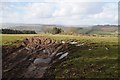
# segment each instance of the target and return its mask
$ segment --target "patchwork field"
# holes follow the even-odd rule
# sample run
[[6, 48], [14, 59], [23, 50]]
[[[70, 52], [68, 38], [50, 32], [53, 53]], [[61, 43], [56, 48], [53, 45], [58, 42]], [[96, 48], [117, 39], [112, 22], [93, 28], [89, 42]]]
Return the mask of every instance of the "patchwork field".
[[[69, 44], [70, 49], [69, 53], [66, 57], [62, 59], [57, 61], [50, 64], [49, 69], [48, 67], [46, 72], [45, 70], [44, 77], [57, 78], [118, 78], [118, 38], [116, 37], [101, 37], [85, 36], [79, 35], [81, 36], [65, 35], [59, 35], [41, 34], [29, 34], [31, 35], [23, 34], [16, 35], [8, 34], [10, 35], [6, 34], [8, 35], [1, 35], [2, 47], [8, 50], [13, 47], [19, 47], [23, 41], [24, 39], [33, 37], [37, 36], [38, 37], [42, 37], [49, 38], [58, 42], [59, 43], [64, 43]], [[8, 72], [10, 71], [6, 72], [4, 73], [6, 74], [12, 74]], [[2, 54], [4, 55], [5, 53], [3, 52]], [[5, 62], [4, 59], [3, 62]], [[5, 49], [4, 51], [6, 51]], [[4, 57], [6, 57], [5, 55]], [[23, 65], [22, 63], [21, 65]], [[5, 76], [4, 74], [3, 76]]]

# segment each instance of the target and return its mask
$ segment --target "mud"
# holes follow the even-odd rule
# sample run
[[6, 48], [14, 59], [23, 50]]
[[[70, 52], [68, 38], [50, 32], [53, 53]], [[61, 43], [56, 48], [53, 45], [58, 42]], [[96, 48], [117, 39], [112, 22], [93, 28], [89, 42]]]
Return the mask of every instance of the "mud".
[[3, 45], [2, 50], [2, 52], [3, 56], [2, 54], [3, 61], [2, 65], [3, 69], [3, 76], [1, 77], [5, 78], [9, 79], [9, 80], [13, 78], [44, 78], [46, 72], [49, 67], [51, 67], [51, 64], [56, 62], [66, 57], [69, 53], [71, 49], [69, 46], [69, 44], [65, 43], [61, 43], [54, 40], [48, 39], [50, 38], [40, 37], [31, 37], [27, 38], [23, 41], [19, 47], [4, 47]]

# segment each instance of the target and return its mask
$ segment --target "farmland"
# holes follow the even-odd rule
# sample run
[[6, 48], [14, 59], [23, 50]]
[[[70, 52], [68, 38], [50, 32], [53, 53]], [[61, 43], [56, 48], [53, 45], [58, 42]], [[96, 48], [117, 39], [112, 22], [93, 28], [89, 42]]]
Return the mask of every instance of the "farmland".
[[34, 36], [43, 36], [48, 37], [52, 39], [59, 40], [57, 41], [65, 40], [66, 41], [75, 40], [79, 42], [94, 42], [100, 45], [113, 45], [111, 44], [116, 45], [118, 44], [118, 38], [116, 37], [95, 37], [91, 36], [93, 37], [89, 36], [83, 36], [79, 35], [81, 36], [67, 35], [59, 35], [45, 34], [2, 34], [1, 37], [2, 35], [1, 39], [2, 38], [3, 45], [5, 45], [12, 42], [17, 41], [21, 41], [27, 37]]
[[[71, 35], [61, 35], [43, 34], [13, 34], [15, 35], [9, 34], [3, 34], [1, 38], [2, 38], [2, 46], [11, 47], [19, 46], [24, 39], [28, 37], [34, 37], [34, 36], [50, 38], [50, 39], [55, 40], [59, 42], [64, 41], [65, 43], [69, 43], [72, 41], [77, 42], [77, 44], [70, 44], [70, 46], [72, 49], [67, 57], [61, 60], [56, 62], [57, 63], [51, 64], [51, 65], [47, 70], [44, 75], [47, 77], [56, 78], [118, 78], [118, 62], [117, 64], [118, 56], [118, 38], [116, 37], [108, 37], [110, 36], [104, 37], [95, 36]], [[84, 45], [79, 45], [82, 44]]]

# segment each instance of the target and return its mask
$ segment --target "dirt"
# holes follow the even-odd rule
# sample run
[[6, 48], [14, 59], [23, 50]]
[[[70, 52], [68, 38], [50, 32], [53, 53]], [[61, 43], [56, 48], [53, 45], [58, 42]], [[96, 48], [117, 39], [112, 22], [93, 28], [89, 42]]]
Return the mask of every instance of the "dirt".
[[[2, 57], [3, 61], [2, 63], [3, 73], [2, 77], [5, 78], [9, 79], [9, 80], [13, 78], [42, 78], [47, 77], [45, 73], [48, 71], [46, 70], [52, 66], [50, 65], [61, 60], [63, 59], [58, 59], [63, 55], [65, 55], [65, 53], [69, 53], [71, 49], [69, 46], [69, 44], [65, 43], [61, 43], [54, 40], [48, 39], [50, 38], [40, 37], [30, 37], [28, 38], [27, 38], [23, 41], [19, 47], [4, 47], [3, 45], [2, 50]], [[61, 54], [57, 55], [58, 53], [62, 53]], [[65, 58], [67, 56], [66, 54]]]

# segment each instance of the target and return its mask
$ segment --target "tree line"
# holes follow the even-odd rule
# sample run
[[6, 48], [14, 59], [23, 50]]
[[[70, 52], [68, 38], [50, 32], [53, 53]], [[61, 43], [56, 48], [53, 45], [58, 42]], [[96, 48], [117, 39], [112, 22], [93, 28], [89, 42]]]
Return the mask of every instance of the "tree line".
[[74, 27], [70, 27], [66, 29], [68, 30], [64, 30], [60, 28], [56, 27], [49, 28], [43, 27], [45, 28], [42, 28], [43, 33], [58, 34], [68, 34], [72, 35], [75, 34], [79, 34], [79, 29], [78, 29]]
[[[42, 30], [43, 33], [56, 34], [70, 34], [71, 35], [80, 33], [79, 32], [79, 30], [77, 28], [73, 27], [66, 28], [68, 29], [66, 31], [65, 29], [63, 30], [62, 28], [54, 27], [48, 27], [50, 28], [43, 27]], [[1, 33], [4, 34], [38, 34], [34, 31], [28, 30], [20, 30], [6, 29], [0, 29]]]
[[34, 31], [28, 30], [19, 30], [7, 29], [0, 29], [0, 32], [3, 34], [38, 34]]

